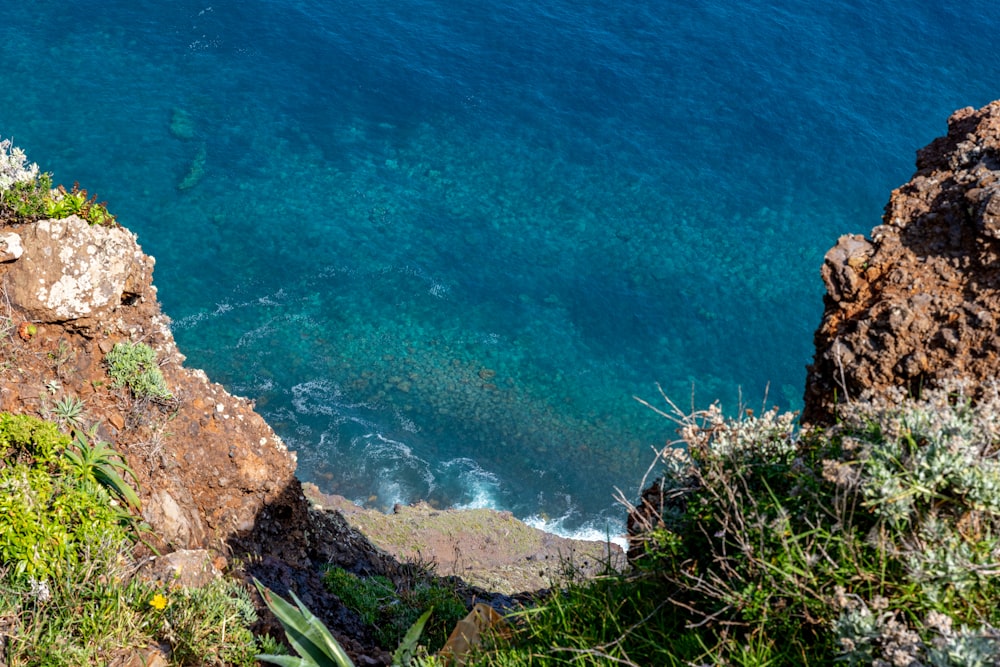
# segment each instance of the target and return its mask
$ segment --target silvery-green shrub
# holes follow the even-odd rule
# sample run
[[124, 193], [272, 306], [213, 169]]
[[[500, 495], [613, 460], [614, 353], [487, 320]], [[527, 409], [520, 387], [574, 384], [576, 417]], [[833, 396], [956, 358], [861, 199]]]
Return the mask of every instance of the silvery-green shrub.
[[33, 181], [39, 174], [38, 164], [33, 163], [27, 163], [27, 157], [22, 149], [13, 145], [11, 139], [2, 139], [0, 143], [0, 191], [8, 190], [16, 183]]

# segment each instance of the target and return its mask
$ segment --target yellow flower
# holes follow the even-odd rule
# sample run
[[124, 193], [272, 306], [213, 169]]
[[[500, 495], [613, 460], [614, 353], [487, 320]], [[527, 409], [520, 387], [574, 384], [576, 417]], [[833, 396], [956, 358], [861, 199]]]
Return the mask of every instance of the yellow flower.
[[166, 596], [160, 593], [156, 593], [149, 601], [149, 605], [157, 610], [162, 610], [166, 607], [168, 602]]

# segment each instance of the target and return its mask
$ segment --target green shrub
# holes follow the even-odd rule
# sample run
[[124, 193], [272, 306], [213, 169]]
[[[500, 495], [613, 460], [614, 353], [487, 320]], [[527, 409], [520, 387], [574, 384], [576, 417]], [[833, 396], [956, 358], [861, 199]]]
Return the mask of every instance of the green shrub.
[[31, 461], [43, 466], [54, 466], [60, 463], [64, 452], [70, 441], [68, 436], [60, 432], [55, 424], [26, 415], [15, 415], [5, 412], [0, 414], [0, 459], [7, 461]]
[[142, 614], [142, 585], [132, 582], [129, 553], [131, 543], [125, 532], [131, 517], [123, 508], [114, 506], [108, 494], [77, 476], [67, 457], [69, 440], [54, 424], [29, 416], [0, 413], [0, 616], [3, 620], [4, 660], [8, 666], [103, 664], [111, 653], [124, 645], [142, 646], [148, 643], [151, 626]]
[[995, 665], [1000, 657], [1000, 437], [1000, 396], [973, 405], [959, 389], [927, 392], [919, 402], [900, 395], [842, 406], [840, 423], [829, 429], [798, 432], [792, 415], [771, 411], [727, 420], [716, 406], [690, 415], [676, 409], [660, 412], [676, 421], [681, 438], [658, 455], [659, 480], [644, 497], [644, 510], [633, 515], [646, 529], [633, 550], [634, 571], [589, 582], [572, 582], [556, 594], [513, 615], [513, 636], [480, 652], [469, 665], [781, 665], [845, 663], [851, 665]]
[[453, 589], [439, 583], [431, 576], [407, 576], [399, 586], [384, 576], [359, 577], [338, 567], [331, 567], [324, 573], [324, 582], [329, 590], [340, 598], [344, 605], [359, 615], [365, 624], [374, 626], [379, 644], [384, 647], [396, 647], [427, 609], [433, 608], [434, 612], [427, 623], [424, 638], [429, 648], [435, 650], [443, 645], [452, 628], [468, 611], [465, 604]]
[[68, 191], [63, 186], [53, 189], [51, 173], [40, 173], [37, 164], [29, 164], [23, 151], [6, 139], [0, 141], [0, 212], [21, 222], [25, 222], [48, 218], [64, 218], [75, 214], [93, 224], [110, 226], [116, 224], [115, 216], [109, 213], [105, 202], [97, 202], [96, 195], [88, 199], [88, 193], [76, 184]]
[[245, 589], [238, 583], [217, 579], [202, 588], [182, 589], [163, 596], [162, 618], [159, 630], [170, 644], [174, 662], [179, 665], [225, 664], [240, 667], [251, 667], [257, 664], [255, 656], [261, 648], [248, 628], [258, 620], [254, 605]]
[[88, 199], [87, 190], [79, 188], [79, 184], [75, 184], [70, 191], [61, 185], [53, 190], [49, 190], [43, 201], [44, 217], [59, 219], [74, 215], [78, 215], [92, 225], [113, 226], [116, 222], [115, 216], [109, 213], [105, 202], [97, 202], [97, 196], [93, 195]]
[[0, 205], [5, 213], [22, 222], [33, 221], [46, 217], [46, 208], [50, 190], [52, 186], [51, 175], [46, 173], [41, 175], [35, 180], [14, 183], [10, 188], [0, 192]]
[[158, 365], [155, 351], [147, 344], [140, 342], [118, 342], [104, 358], [114, 387], [127, 387], [137, 399], [169, 400], [174, 397], [167, 387], [162, 373]]
[[69, 439], [58, 431], [54, 424], [28, 416], [0, 413], [0, 452], [5, 463], [0, 469], [0, 565], [7, 567], [13, 575], [44, 578], [58, 575], [80, 550], [107, 540], [117, 541], [125, 538], [121, 511], [110, 503], [106, 494], [96, 493], [75, 475], [67, 457]]
[[[662, 453], [661, 506], [650, 526], [645, 557], [639, 561], [645, 571], [677, 588], [672, 598], [694, 624], [721, 635], [725, 624], [743, 628], [741, 637], [766, 637], [813, 661], [829, 661], [836, 657], [853, 665], [885, 660], [889, 664], [966, 664], [976, 652], [1000, 656], [1000, 508], [1000, 399], [995, 397], [975, 407], [959, 390], [927, 392], [922, 401], [911, 400], [902, 395], [841, 406], [841, 422], [831, 429], [795, 434], [790, 416], [772, 412], [727, 421], [716, 408], [678, 419], [685, 447]], [[718, 652], [724, 656], [733, 643], [719, 643]]]

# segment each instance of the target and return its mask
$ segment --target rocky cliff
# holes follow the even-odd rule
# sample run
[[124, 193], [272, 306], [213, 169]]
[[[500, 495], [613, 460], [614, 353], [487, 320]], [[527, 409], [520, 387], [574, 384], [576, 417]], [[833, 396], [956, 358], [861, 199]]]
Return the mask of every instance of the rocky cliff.
[[[124, 455], [138, 478], [143, 516], [153, 530], [146, 538], [160, 554], [184, 550], [206, 550], [214, 558], [213, 569], [225, 569], [234, 557], [244, 563], [244, 570], [280, 593], [292, 589], [335, 630], [362, 664], [377, 664], [388, 659], [372, 642], [361, 622], [325, 591], [319, 576], [321, 566], [333, 563], [357, 573], [391, 574], [407, 568], [401, 561], [409, 557], [429, 566], [451, 554], [467, 554], [460, 566], [449, 559], [440, 575], [455, 575], [490, 589], [468, 586], [466, 594], [483, 599], [545, 586], [558, 572], [562, 557], [575, 553], [593, 570], [606, 558], [605, 544], [574, 542], [546, 535], [500, 513], [477, 514], [473, 522], [461, 514], [413, 511], [375, 517], [359, 511], [343, 499], [315, 492], [308, 500], [295, 474], [296, 457], [256, 412], [251, 401], [233, 396], [198, 370], [187, 369], [158, 302], [152, 279], [154, 260], [140, 249], [135, 235], [120, 226], [96, 226], [75, 216], [25, 223], [0, 221], [0, 411], [35, 414], [76, 428], [96, 426], [98, 435]], [[110, 381], [105, 358], [116, 342], [143, 342], [155, 349], [171, 398], [142, 398]], [[497, 550], [497, 530], [514, 531], [522, 538], [516, 548]], [[377, 547], [348, 520], [375, 529]], [[450, 522], [442, 529], [441, 516]]]
[[[225, 554], [233, 537], [249, 536], [264, 514], [295, 487], [295, 457], [253, 409], [250, 401], [232, 396], [197, 370], [185, 369], [152, 285], [153, 259], [142, 252], [134, 235], [122, 227], [98, 227], [75, 217], [5, 227], [2, 234], [8, 253], [0, 268], [6, 335], [3, 340], [5, 365], [0, 380], [0, 410], [58, 416], [57, 404], [68, 399], [82, 400], [82, 413], [74, 419], [82, 425], [98, 424], [100, 435], [124, 452], [139, 476], [144, 518], [151, 524], [161, 549], [208, 547]], [[173, 400], [159, 401], [137, 399], [125, 388], [113, 387], [102, 360], [115, 343], [128, 340], [145, 342], [156, 351]]]
[[1000, 102], [994, 102], [981, 109], [963, 108], [948, 119], [948, 133], [917, 153], [916, 172], [910, 181], [893, 192], [881, 222], [868, 236], [844, 235], [826, 255], [821, 273], [827, 289], [823, 319], [815, 335], [815, 358], [808, 371], [803, 422], [823, 424], [833, 420], [838, 404], [873, 395], [884, 395], [891, 387], [904, 387], [913, 395], [944, 380], [966, 382], [973, 393], [995, 391], [1000, 345], [1000, 116]]

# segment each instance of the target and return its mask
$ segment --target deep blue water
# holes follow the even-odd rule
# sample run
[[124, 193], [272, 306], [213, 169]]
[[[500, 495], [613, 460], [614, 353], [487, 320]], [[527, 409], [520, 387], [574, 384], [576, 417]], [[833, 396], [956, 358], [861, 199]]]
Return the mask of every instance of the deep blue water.
[[717, 398], [731, 412], [739, 400], [797, 408], [821, 306], [820, 260], [839, 234], [866, 232], [877, 223], [890, 191], [910, 177], [915, 150], [943, 132], [952, 110], [1000, 98], [1000, 60], [995, 46], [1000, 4], [970, 0], [951, 10], [937, 2], [701, 2], [578, 0], [366, 0], [80, 1], [4, 3], [0, 45], [0, 136], [11, 137], [58, 180], [95, 190], [157, 260], [156, 285], [188, 363], [258, 403], [258, 408], [300, 457], [300, 477], [378, 508], [423, 499], [445, 506], [489, 504], [567, 531], [622, 526], [612, 488], [633, 494], [655, 447], [672, 437], [671, 425], [632, 399], [658, 400], [657, 383], [680, 404], [703, 407]]

